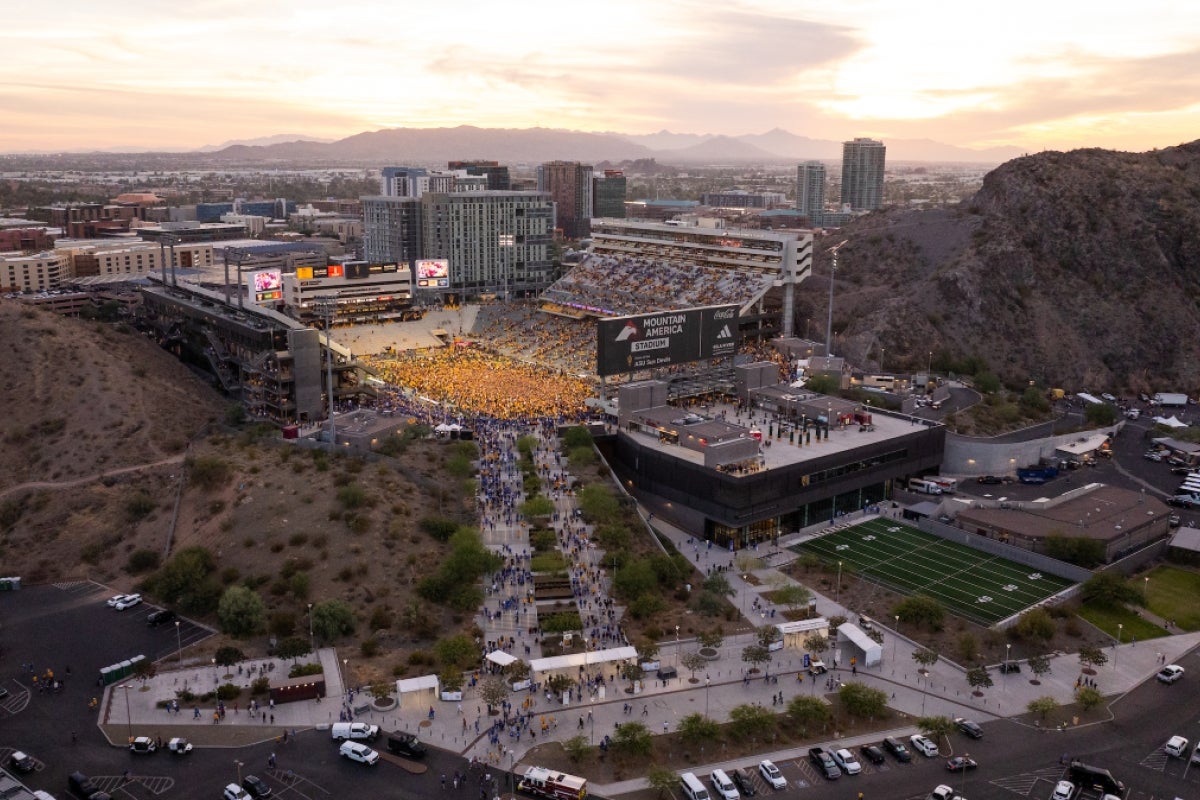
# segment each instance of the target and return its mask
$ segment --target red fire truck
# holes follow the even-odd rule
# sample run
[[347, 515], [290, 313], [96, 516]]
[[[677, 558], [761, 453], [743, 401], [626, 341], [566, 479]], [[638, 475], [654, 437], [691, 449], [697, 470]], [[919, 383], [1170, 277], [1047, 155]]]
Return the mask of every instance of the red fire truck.
[[587, 779], [534, 766], [528, 769], [518, 785], [519, 790], [530, 795], [556, 800], [584, 800], [587, 793]]

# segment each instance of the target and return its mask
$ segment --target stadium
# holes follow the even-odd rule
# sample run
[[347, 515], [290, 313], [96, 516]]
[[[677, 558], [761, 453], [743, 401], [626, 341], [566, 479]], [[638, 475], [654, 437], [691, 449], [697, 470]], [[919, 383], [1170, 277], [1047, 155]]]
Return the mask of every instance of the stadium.
[[[890, 496], [892, 481], [938, 467], [944, 438], [942, 426], [792, 387], [796, 366], [789, 358], [795, 289], [811, 272], [812, 234], [801, 231], [770, 231], [594, 219], [592, 245], [573, 266], [535, 297], [470, 305], [451, 304], [452, 294], [420, 307], [408, 306], [384, 319], [362, 287], [401, 279], [405, 271], [355, 263], [306, 273], [326, 296], [284, 275], [285, 294], [301, 298], [306, 314], [290, 315], [212, 286], [167, 279], [145, 291], [148, 318], [165, 346], [186, 349], [210, 366], [228, 391], [239, 394], [252, 415], [279, 423], [296, 436], [320, 429], [330, 399], [339, 416], [353, 411], [352, 424], [339, 423], [339, 444], [370, 447], [387, 428], [413, 421], [470, 427], [480, 419], [600, 421], [598, 444], [627, 492], [658, 506], [662, 515], [689, 532], [736, 550], [881, 502]], [[366, 323], [354, 316], [357, 303], [370, 308]], [[297, 318], [323, 322], [324, 332]]]

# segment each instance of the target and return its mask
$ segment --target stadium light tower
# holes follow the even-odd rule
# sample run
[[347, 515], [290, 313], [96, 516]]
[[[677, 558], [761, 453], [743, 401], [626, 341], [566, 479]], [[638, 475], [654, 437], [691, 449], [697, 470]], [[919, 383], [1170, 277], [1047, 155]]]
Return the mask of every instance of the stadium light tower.
[[829, 252], [831, 256], [831, 268], [829, 282], [829, 294], [826, 335], [826, 357], [832, 357], [832, 324], [834, 289], [834, 278], [837, 267], [837, 253], [849, 240], [844, 240], [831, 248]]
[[330, 451], [336, 449], [335, 403], [333, 377], [333, 356], [331, 337], [332, 324], [337, 304], [337, 293], [328, 295], [318, 295], [313, 298], [313, 310], [325, 317], [326, 349], [329, 432], [330, 438]]

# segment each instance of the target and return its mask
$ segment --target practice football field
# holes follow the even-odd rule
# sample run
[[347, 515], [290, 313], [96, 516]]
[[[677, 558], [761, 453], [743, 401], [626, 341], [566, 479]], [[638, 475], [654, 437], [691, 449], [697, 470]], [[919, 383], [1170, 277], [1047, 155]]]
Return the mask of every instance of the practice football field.
[[904, 593], [929, 595], [940, 601], [950, 612], [989, 626], [1023, 610], [1072, 585], [1072, 581], [946, 540], [893, 520], [878, 518], [815, 538], [791, 548], [799, 553], [812, 553], [828, 562], [842, 562], [845, 569]]

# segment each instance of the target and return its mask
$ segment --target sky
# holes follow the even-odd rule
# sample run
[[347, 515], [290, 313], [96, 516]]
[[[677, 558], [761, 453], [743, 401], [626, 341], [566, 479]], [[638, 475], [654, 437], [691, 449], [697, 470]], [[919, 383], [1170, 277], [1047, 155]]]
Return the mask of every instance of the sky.
[[1200, 139], [1200, 5], [1186, 0], [1042, 0], [901, 2], [897, 0], [508, 0], [340, 0], [214, 0], [33, 3], [26, 0], [0, 0], [0, 152], [126, 147], [182, 149], [284, 133], [327, 139], [393, 127], [539, 127], [646, 134], [658, 131], [739, 135], [780, 128], [812, 138], [926, 138], [965, 147], [1017, 146], [1029, 151], [1097, 147], [1139, 151]]

